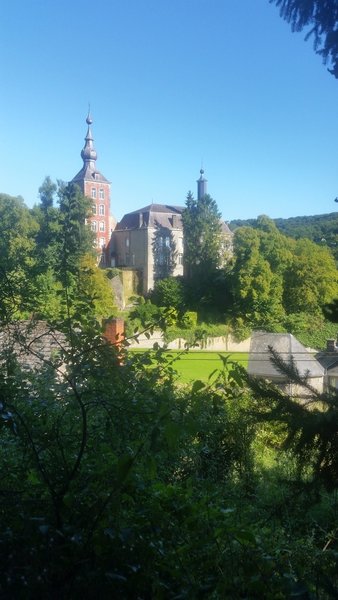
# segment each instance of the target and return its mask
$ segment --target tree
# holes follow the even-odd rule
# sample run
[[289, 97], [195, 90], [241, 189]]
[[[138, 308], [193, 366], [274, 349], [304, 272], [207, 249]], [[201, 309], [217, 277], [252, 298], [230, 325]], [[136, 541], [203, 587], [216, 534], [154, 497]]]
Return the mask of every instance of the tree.
[[282, 278], [277, 269], [273, 269], [269, 262], [261, 251], [262, 238], [266, 245], [266, 234], [247, 227], [243, 227], [236, 231], [234, 245], [235, 262], [231, 277], [234, 308], [234, 314], [243, 318], [252, 326], [269, 329], [281, 321], [284, 315], [282, 300], [283, 285]]
[[87, 254], [80, 260], [79, 283], [79, 295], [86, 297], [87, 304], [92, 303], [93, 307], [93, 311], [96, 318], [101, 321], [103, 318], [107, 318], [116, 314], [116, 308], [112, 288], [106, 275], [105, 271], [97, 266], [95, 258], [91, 254]]
[[288, 313], [305, 312], [314, 314], [320, 312], [324, 305], [332, 302], [334, 298], [338, 296], [338, 276], [337, 271], [333, 257], [329, 250], [325, 247], [318, 246], [309, 240], [302, 239], [294, 242], [294, 254], [293, 259], [285, 273], [284, 294], [284, 305]]
[[50, 268], [53, 268], [58, 254], [58, 235], [60, 227], [60, 212], [53, 205], [55, 195], [57, 191], [57, 185], [51, 181], [50, 177], [47, 176], [39, 189], [40, 203], [36, 208], [35, 206], [32, 212], [39, 223], [40, 227], [36, 237], [37, 258], [39, 266], [40, 272], [43, 272]]
[[156, 305], [162, 307], [172, 307], [182, 312], [185, 306], [185, 287], [182, 278], [170, 277], [157, 281], [155, 284], [151, 294], [151, 301]]
[[191, 192], [189, 191], [186, 202], [186, 206], [182, 214], [184, 238], [184, 256], [185, 274], [188, 279], [200, 278], [204, 279], [206, 274], [216, 270], [221, 264], [221, 256], [222, 252], [221, 239], [221, 216], [216, 203], [209, 195], [205, 195], [201, 199], [195, 200]]
[[20, 197], [12, 197], [5, 194], [0, 194], [0, 288], [1, 320], [7, 320], [30, 312], [34, 303], [34, 296], [32, 284], [35, 261], [35, 237], [39, 228], [38, 224]]
[[60, 227], [59, 237], [61, 246], [59, 268], [59, 274], [61, 278], [70, 273], [77, 274], [81, 258], [87, 254], [94, 254], [94, 235], [87, 223], [87, 219], [92, 215], [92, 204], [90, 199], [85, 197], [78, 186], [71, 183], [66, 185], [59, 182], [59, 188], [58, 193], [59, 197]]
[[332, 68], [328, 70], [338, 79], [338, 31], [337, 27], [338, 19], [338, 5], [336, 0], [270, 0], [270, 2], [276, 5], [280, 10], [280, 14], [287, 22], [291, 24], [293, 31], [301, 31], [307, 28], [306, 40], [313, 36], [315, 51], [324, 59], [322, 60]]

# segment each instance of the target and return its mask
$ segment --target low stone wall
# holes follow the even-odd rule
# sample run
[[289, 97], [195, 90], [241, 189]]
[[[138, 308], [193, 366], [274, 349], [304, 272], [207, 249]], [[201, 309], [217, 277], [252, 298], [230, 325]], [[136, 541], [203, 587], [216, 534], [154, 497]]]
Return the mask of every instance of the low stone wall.
[[[236, 342], [230, 334], [226, 336], [218, 337], [211, 337], [200, 341], [198, 346], [190, 348], [191, 351], [198, 351], [202, 350], [207, 351], [238, 352], [249, 352], [250, 346], [250, 338], [247, 339], [241, 342]], [[141, 348], [147, 349], [152, 348], [155, 343], [162, 347], [174, 350], [183, 350], [187, 342], [184, 338], [178, 338], [167, 344], [164, 341], [162, 333], [159, 331], [155, 331], [148, 339], [143, 333], [138, 336], [137, 341], [133, 340], [130, 344], [129, 348]]]

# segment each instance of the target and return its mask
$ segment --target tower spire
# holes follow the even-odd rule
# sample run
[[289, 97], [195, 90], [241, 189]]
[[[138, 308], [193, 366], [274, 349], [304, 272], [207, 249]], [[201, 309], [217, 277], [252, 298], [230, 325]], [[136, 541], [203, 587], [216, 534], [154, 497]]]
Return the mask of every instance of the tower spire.
[[93, 122], [90, 112], [90, 107], [89, 105], [88, 114], [86, 120], [88, 126], [87, 133], [85, 139], [85, 146], [81, 152], [81, 156], [83, 160], [85, 168], [89, 167], [91, 171], [95, 171], [96, 167], [95, 162], [97, 159], [97, 154], [95, 150], [93, 142], [94, 142], [91, 130], [91, 126]]
[[204, 171], [202, 167], [200, 170], [200, 177], [197, 181], [197, 199], [199, 200], [204, 196], [207, 194], [207, 181], [204, 177]]

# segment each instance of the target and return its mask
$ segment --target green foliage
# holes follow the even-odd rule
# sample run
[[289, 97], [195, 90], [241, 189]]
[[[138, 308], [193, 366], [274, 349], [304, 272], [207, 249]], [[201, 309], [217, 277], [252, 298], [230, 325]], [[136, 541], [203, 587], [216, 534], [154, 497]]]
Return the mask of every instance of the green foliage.
[[307, 31], [305, 39], [312, 38], [315, 51], [322, 57], [324, 63], [332, 68], [328, 70], [338, 79], [338, 39], [336, 26], [337, 22], [337, 8], [336, 3], [328, 0], [308, 0], [305, 2], [302, 0], [268, 0], [279, 8], [281, 17], [291, 24], [292, 31]]
[[184, 235], [184, 256], [186, 276], [190, 279], [204, 278], [206, 273], [213, 271], [220, 266], [221, 256], [221, 226], [220, 219], [221, 215], [218, 209], [216, 202], [208, 195], [203, 196], [200, 200], [195, 200], [189, 191], [186, 202], [186, 206], [182, 214], [183, 229]]
[[182, 278], [176, 277], [171, 277], [162, 279], [155, 282], [154, 288], [151, 293], [150, 296], [152, 303], [158, 306], [173, 307], [177, 310], [180, 311], [184, 310], [185, 304], [185, 287]]
[[159, 307], [155, 305], [149, 299], [145, 301], [142, 297], [137, 305], [133, 308], [129, 314], [129, 318], [133, 321], [138, 320], [142, 327], [145, 327], [152, 323], [153, 325], [159, 318], [160, 312]]
[[1, 259], [0, 274], [0, 318], [5, 321], [29, 314], [34, 306], [34, 295], [32, 285], [33, 274], [35, 265], [35, 236], [39, 228], [38, 224], [34, 219], [24, 204], [22, 198], [16, 198], [0, 193], [0, 255]]
[[121, 271], [117, 268], [106, 268], [105, 271], [107, 278], [111, 280], [115, 278], [116, 277], [120, 276]]
[[293, 261], [285, 273], [285, 282], [284, 305], [288, 313], [303, 312], [317, 313], [326, 304], [332, 301], [338, 294], [338, 280], [337, 271], [334, 260], [327, 248], [323, 248], [306, 239], [295, 242], [294, 249]]
[[181, 316], [180, 321], [181, 326], [185, 329], [192, 329], [197, 327], [197, 319], [198, 317], [197, 312], [193, 311], [187, 311]]
[[320, 349], [325, 348], [327, 339], [335, 339], [337, 336], [337, 325], [323, 318], [321, 314], [314, 315], [306, 313], [297, 313], [295, 314], [288, 315], [283, 324], [286, 331], [295, 335], [304, 346], [316, 349]]
[[[289, 237], [297, 239], [306, 238], [324, 247], [328, 247], [335, 257], [337, 262], [338, 256], [338, 213], [330, 213], [330, 214], [307, 216], [293, 217], [284, 219], [280, 218], [274, 219], [273, 222], [281, 233]], [[238, 227], [249, 226], [253, 228], [258, 228], [261, 217], [256, 219], [242, 220], [235, 220], [230, 222], [230, 228], [235, 231]]]
[[[264, 216], [257, 218], [256, 227], [242, 227], [236, 230], [234, 245], [235, 262], [230, 277], [233, 303], [234, 327], [241, 337], [245, 337], [247, 328], [259, 327], [269, 331], [281, 331], [295, 323], [302, 324], [304, 330], [312, 326], [314, 320], [322, 320], [321, 309], [338, 295], [338, 287], [337, 270], [332, 256], [329, 250], [306, 239], [292, 240], [279, 232], [273, 221]], [[306, 313], [308, 322], [303, 321]]]

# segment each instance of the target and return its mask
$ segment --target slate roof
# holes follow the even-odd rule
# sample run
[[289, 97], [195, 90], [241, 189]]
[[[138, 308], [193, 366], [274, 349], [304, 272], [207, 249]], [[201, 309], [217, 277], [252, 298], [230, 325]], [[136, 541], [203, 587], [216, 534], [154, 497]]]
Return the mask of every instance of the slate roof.
[[[183, 229], [182, 218], [182, 214], [184, 207], [174, 205], [162, 204], [151, 204], [147, 206], [127, 214], [123, 216], [122, 220], [116, 226], [115, 230], [136, 229], [140, 227], [154, 227], [159, 226], [171, 229]], [[221, 230], [223, 234], [234, 236], [233, 234], [225, 222], [221, 220]], [[177, 215], [176, 222], [173, 222], [173, 215]]]
[[323, 367], [329, 376], [338, 376], [338, 352], [331, 352], [323, 351], [316, 354], [316, 359]]
[[324, 373], [324, 368], [314, 357], [292, 334], [286, 333], [269, 333], [257, 331], [253, 332], [251, 340], [248, 367], [248, 373], [252, 376], [281, 381], [285, 381], [289, 378], [278, 370], [271, 361], [271, 354], [269, 351], [269, 347], [273, 348], [285, 362], [290, 362], [292, 356], [293, 357], [295, 365], [302, 377], [307, 374], [311, 378], [323, 377]]
[[41, 370], [46, 363], [45, 361], [53, 361], [66, 345], [65, 336], [60, 332], [53, 329], [44, 321], [39, 321], [25, 320], [11, 323], [0, 327], [0, 352], [6, 355], [13, 353], [21, 367], [26, 370]]
[[[159, 226], [171, 229], [182, 229], [182, 212], [185, 207], [170, 205], [152, 204], [145, 207], [124, 215], [122, 219], [116, 226], [115, 230], [136, 229], [140, 227], [154, 227]], [[176, 221], [173, 220], [173, 215], [176, 216]]]
[[95, 170], [90, 167], [90, 165], [84, 165], [80, 171], [77, 174], [70, 182], [75, 183], [80, 182], [84, 180], [95, 182], [99, 182], [110, 183], [99, 171], [95, 169]]
[[232, 236], [234, 235], [232, 231], [230, 229], [228, 225], [225, 221], [221, 221], [221, 230], [223, 234], [226, 234]]

